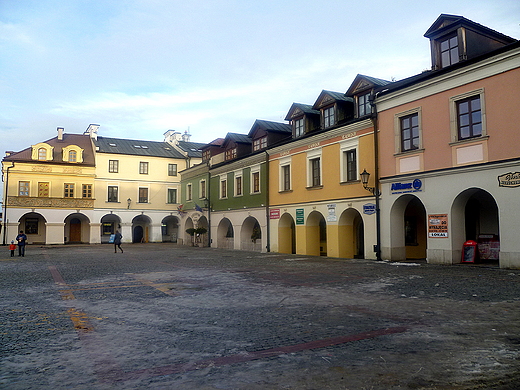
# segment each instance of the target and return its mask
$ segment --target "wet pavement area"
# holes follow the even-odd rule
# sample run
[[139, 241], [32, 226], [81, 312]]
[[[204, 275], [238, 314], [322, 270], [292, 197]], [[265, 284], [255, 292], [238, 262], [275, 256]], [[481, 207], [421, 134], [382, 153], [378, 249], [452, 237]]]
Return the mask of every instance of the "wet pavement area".
[[125, 252], [115, 254], [111, 245], [29, 246], [25, 258], [10, 257], [6, 246], [0, 256], [0, 389], [317, 389], [489, 389], [512, 390], [520, 387], [520, 271], [469, 265], [438, 266], [411, 262], [396, 263], [268, 253], [260, 253], [177, 246], [173, 244], [123, 244]]

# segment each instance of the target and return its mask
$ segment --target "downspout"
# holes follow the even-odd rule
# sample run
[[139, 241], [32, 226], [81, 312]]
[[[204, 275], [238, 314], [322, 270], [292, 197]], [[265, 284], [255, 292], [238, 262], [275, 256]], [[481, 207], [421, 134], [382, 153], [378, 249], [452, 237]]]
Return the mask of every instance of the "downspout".
[[206, 187], [207, 194], [208, 206], [208, 247], [212, 247], [211, 234], [211, 191], [210, 174], [209, 167], [210, 169], [209, 161], [207, 161], [208, 170], [207, 189]]
[[376, 100], [379, 93], [378, 91], [375, 95], [373, 93], [371, 96], [372, 113], [371, 117], [373, 125], [374, 131], [374, 164], [375, 162], [374, 173], [375, 178], [374, 185], [374, 192], [376, 208], [376, 246], [375, 251], [377, 260], [381, 262], [381, 233], [380, 210], [380, 193], [379, 186], [380, 188], [379, 171], [379, 152], [378, 129], [378, 116]]
[[3, 221], [3, 245], [6, 245], [6, 233], [7, 225], [6, 227], [7, 215], [7, 211], [8, 191], [9, 169], [14, 167], [16, 163], [12, 162], [12, 166], [7, 167], [6, 170], [6, 175], [5, 188], [4, 200]]
[[265, 207], [266, 211], [266, 231], [267, 235], [266, 244], [266, 251], [270, 253], [270, 222], [269, 207], [270, 203], [269, 198], [269, 155], [267, 150], [265, 151], [266, 161], [266, 203]]

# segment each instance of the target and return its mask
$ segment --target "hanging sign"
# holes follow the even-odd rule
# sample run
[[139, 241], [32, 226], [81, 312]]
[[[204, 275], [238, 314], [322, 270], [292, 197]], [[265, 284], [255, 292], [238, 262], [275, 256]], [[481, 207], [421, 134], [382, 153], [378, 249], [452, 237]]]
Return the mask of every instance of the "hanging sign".
[[508, 187], [512, 188], [520, 186], [520, 172], [511, 172], [498, 176], [499, 186], [500, 187]]
[[428, 214], [428, 236], [431, 238], [436, 238], [440, 237], [443, 238], [448, 237], [448, 214]]

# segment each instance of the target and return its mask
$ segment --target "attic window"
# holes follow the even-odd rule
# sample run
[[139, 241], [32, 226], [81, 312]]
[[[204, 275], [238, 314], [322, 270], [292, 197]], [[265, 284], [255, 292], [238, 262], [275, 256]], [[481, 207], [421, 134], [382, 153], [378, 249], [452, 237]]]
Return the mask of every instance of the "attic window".
[[116, 147], [116, 144], [114, 143], [109, 143], [108, 145], [112, 147]]
[[148, 149], [148, 146], [142, 145], [141, 148], [146, 149]]
[[134, 145], [134, 148], [141, 148], [141, 146], [139, 145]]
[[164, 147], [165, 150], [171, 150], [171, 148], [169, 147]]

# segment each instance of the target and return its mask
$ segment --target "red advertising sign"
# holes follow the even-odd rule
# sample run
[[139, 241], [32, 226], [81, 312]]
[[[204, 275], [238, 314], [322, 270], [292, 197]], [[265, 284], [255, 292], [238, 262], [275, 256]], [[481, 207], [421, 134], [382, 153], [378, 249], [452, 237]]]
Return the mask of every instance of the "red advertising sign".
[[279, 219], [280, 217], [280, 209], [270, 209], [270, 219]]
[[443, 238], [448, 237], [448, 214], [428, 214], [428, 236], [432, 238], [439, 237]]

